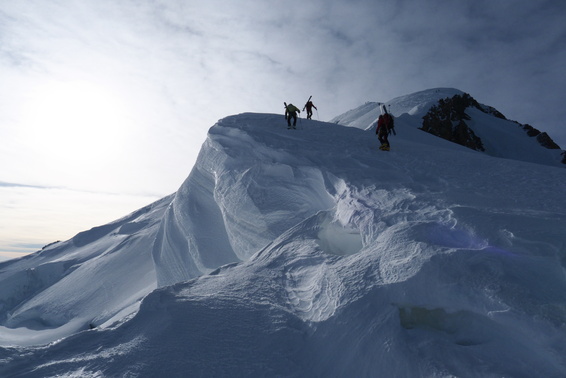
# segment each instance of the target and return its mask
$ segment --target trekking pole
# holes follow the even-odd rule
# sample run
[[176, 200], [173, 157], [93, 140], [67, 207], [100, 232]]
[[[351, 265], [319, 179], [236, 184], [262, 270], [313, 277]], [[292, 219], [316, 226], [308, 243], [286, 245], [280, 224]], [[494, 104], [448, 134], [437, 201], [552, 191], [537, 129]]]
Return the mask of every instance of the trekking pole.
[[319, 117], [318, 111], [319, 110], [315, 109], [317, 113], [317, 120], [320, 120]]

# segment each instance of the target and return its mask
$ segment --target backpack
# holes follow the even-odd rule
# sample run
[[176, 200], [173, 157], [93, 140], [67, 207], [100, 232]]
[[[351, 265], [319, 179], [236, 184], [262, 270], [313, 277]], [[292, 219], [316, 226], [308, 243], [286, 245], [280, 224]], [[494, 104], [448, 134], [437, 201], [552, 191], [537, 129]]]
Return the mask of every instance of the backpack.
[[286, 105], [286, 109], [289, 114], [295, 113], [300, 111], [297, 107], [292, 104], [288, 104], [290, 105]]
[[385, 124], [385, 127], [387, 127], [387, 132], [388, 130], [389, 134], [393, 133], [393, 135], [397, 135], [397, 133], [395, 131], [395, 118], [393, 118], [393, 116], [387, 112], [387, 109], [385, 109], [385, 113], [383, 115], [383, 120]]
[[386, 127], [389, 134], [393, 133], [393, 135], [396, 135], [396, 132], [394, 128], [394, 117], [388, 112], [384, 104], [382, 108], [383, 113], [382, 115], [384, 119], [384, 123]]
[[386, 126], [388, 130], [393, 130], [394, 128], [394, 118], [390, 114], [386, 112], [384, 115], [384, 121]]

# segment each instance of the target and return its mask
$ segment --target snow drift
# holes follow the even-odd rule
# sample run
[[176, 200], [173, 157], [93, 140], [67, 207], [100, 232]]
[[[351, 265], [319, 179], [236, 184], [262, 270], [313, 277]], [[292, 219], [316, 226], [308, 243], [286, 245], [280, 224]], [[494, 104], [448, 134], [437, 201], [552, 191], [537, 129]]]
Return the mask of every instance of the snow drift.
[[[390, 152], [380, 151], [372, 128], [379, 113], [378, 103], [369, 103], [328, 123], [302, 120], [297, 130], [287, 130], [282, 115], [246, 114], [227, 117], [212, 127], [193, 170], [177, 193], [112, 224], [81, 234], [68, 242], [55, 244], [28, 258], [0, 264], [2, 320], [0, 358], [0, 375], [17, 376], [235, 376], [538, 376], [557, 377], [566, 375], [566, 278], [566, 171], [557, 160], [558, 152], [544, 150], [509, 121], [471, 110], [470, 116], [489, 148], [483, 154], [419, 131], [422, 116], [439, 99], [461, 92], [449, 89], [434, 89], [389, 101], [398, 129]], [[498, 144], [497, 133], [507, 133], [505, 144]]]

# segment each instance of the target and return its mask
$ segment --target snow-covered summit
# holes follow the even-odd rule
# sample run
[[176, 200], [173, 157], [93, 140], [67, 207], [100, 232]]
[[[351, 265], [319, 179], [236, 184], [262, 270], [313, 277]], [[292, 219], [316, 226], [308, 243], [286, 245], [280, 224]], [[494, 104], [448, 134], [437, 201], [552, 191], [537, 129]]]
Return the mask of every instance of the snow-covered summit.
[[[351, 376], [566, 376], [566, 254], [563, 231], [566, 226], [566, 172], [563, 168], [489, 156], [425, 133], [417, 125], [434, 91], [389, 101], [396, 117], [397, 136], [391, 137], [392, 151], [380, 151], [372, 128], [354, 127], [302, 119], [297, 130], [287, 130], [283, 115], [246, 113], [225, 118], [211, 128], [195, 166], [177, 193], [113, 223], [81, 234], [69, 242], [55, 244], [29, 257], [0, 264], [1, 299], [0, 366], [1, 376], [184, 376], [188, 375]], [[349, 113], [350, 125], [361, 125], [371, 117], [361, 121]], [[363, 116], [374, 111], [368, 103]]]
[[406, 114], [414, 117], [418, 119], [422, 118], [428, 111], [433, 106], [440, 100], [446, 98], [450, 98], [456, 95], [462, 95], [465, 93], [457, 89], [449, 88], [434, 88], [403, 96], [401, 96], [387, 102], [367, 102], [359, 107], [351, 110], [330, 120], [330, 122], [357, 128], [366, 129], [374, 127], [377, 120], [381, 112], [380, 106], [385, 105], [390, 113], [396, 117], [398, 117]]
[[[331, 122], [367, 130], [374, 128], [378, 117], [381, 113], [381, 106], [385, 105], [390, 113], [402, 120], [404, 126], [427, 130], [438, 136], [448, 139], [454, 133], [454, 129], [463, 127], [466, 134], [470, 134], [479, 141], [481, 146], [480, 150], [491, 156], [531, 162], [547, 165], [565, 167], [566, 161], [566, 152], [559, 148], [546, 133], [542, 133], [529, 125], [525, 125], [507, 119], [493, 107], [477, 103], [477, 105], [466, 107], [464, 119], [451, 119], [443, 125], [445, 131], [432, 128], [425, 124], [424, 117], [430, 115], [431, 109], [437, 108], [435, 116], [440, 118], [438, 122], [451, 116], [444, 112], [451, 110], [448, 102], [456, 96], [470, 98], [472, 103], [476, 101], [460, 90], [449, 88], [434, 88], [409, 95], [398, 97], [385, 103], [369, 102], [332, 119]], [[445, 104], [442, 110], [438, 111], [439, 103]], [[453, 141], [465, 145], [454, 136]]]

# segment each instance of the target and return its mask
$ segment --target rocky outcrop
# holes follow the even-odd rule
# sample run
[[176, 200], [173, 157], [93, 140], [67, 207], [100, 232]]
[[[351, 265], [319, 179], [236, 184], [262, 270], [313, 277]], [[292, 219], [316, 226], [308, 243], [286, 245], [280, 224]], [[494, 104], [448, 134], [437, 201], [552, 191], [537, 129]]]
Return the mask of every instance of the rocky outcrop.
[[490, 114], [498, 118], [506, 120], [508, 119], [500, 112], [496, 109], [490, 106], [483, 105], [478, 108], [483, 111], [485, 113]]
[[[455, 95], [451, 98], [447, 98], [439, 100], [438, 104], [432, 107], [429, 111], [423, 118], [422, 126], [420, 129], [434, 135], [469, 148], [479, 151], [485, 151], [482, 141], [466, 123], [470, 118], [465, 112], [467, 108], [473, 107], [485, 113], [501, 119], [507, 120], [507, 118], [493, 107], [480, 104], [468, 94], [464, 93], [463, 95]], [[550, 149], [561, 149], [546, 132], [542, 132], [528, 124], [521, 124], [512, 120], [526, 132], [528, 136], [535, 137], [539, 144], [544, 147]], [[562, 163], [566, 165], [566, 151], [562, 155]]]
[[539, 144], [544, 147], [550, 149], [560, 149], [560, 145], [559, 147], [546, 132], [542, 132], [530, 125], [529, 124], [521, 125], [521, 126], [527, 133], [531, 137], [535, 137]]
[[481, 140], [468, 126], [465, 121], [471, 118], [464, 112], [468, 107], [472, 106], [484, 112], [488, 112], [475, 100], [469, 94], [465, 93], [464, 95], [456, 95], [451, 98], [448, 98], [439, 100], [438, 105], [433, 106], [423, 118], [423, 122], [421, 130], [466, 147], [479, 151], [485, 151]]
[[550, 149], [560, 149], [560, 148], [551, 138], [546, 132], [542, 132], [541, 134], [537, 135], [536, 140], [544, 147]]

